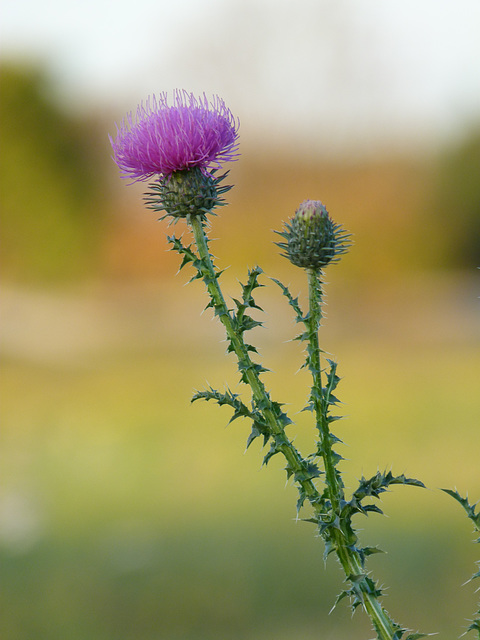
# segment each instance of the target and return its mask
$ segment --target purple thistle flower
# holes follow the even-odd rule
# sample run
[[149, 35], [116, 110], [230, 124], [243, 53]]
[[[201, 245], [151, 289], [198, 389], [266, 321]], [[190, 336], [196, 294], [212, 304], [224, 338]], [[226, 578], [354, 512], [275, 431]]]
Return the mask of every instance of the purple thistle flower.
[[174, 106], [167, 106], [167, 93], [163, 93], [157, 98], [147, 99], [145, 106], [141, 103], [137, 109], [135, 119], [130, 112], [117, 130], [116, 140], [109, 136], [114, 152], [113, 159], [122, 172], [122, 177], [130, 177], [136, 180], [146, 180], [157, 174], [163, 177], [167, 177], [176, 171], [198, 167], [207, 174], [209, 169], [218, 168], [222, 162], [235, 160], [238, 156], [238, 123], [223, 101], [217, 95], [209, 102], [205, 94], [199, 98], [185, 91], [176, 90], [174, 94]]

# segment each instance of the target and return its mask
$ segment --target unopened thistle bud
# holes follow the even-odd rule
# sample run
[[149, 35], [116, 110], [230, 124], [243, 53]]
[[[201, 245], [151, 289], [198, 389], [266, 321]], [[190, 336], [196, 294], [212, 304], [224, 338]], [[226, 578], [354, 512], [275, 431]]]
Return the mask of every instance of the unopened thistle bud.
[[329, 215], [327, 210], [321, 201], [306, 200], [298, 208], [290, 223], [285, 223], [283, 232], [276, 232], [287, 241], [276, 244], [285, 252], [281, 254], [290, 260], [294, 265], [308, 269], [320, 269], [333, 262], [337, 262], [342, 254], [346, 253], [351, 245], [350, 236], [341, 226], [333, 222]]

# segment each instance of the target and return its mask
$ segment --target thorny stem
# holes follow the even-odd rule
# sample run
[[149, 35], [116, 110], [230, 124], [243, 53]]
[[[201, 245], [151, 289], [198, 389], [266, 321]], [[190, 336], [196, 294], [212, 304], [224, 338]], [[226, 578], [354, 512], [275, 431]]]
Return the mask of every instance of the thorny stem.
[[343, 491], [338, 479], [333, 457], [331, 436], [327, 419], [328, 404], [322, 390], [321, 367], [318, 333], [322, 316], [321, 309], [322, 297], [321, 284], [319, 280], [319, 272], [314, 269], [308, 269], [309, 303], [308, 328], [310, 348], [310, 369], [313, 380], [313, 402], [315, 410], [317, 427], [321, 441], [322, 458], [324, 463], [326, 480], [333, 513], [338, 513], [339, 502], [344, 498]]
[[255, 368], [242, 337], [237, 334], [232, 317], [225, 302], [210, 255], [202, 223], [196, 217], [192, 215], [191, 224], [195, 241], [201, 261], [202, 277], [215, 307], [216, 312], [224, 326], [238, 360], [246, 364], [245, 373], [257, 406], [263, 407], [263, 414], [267, 422], [272, 435], [276, 440], [278, 450], [282, 452], [294, 474], [296, 475], [308, 498], [312, 504], [320, 499], [320, 495], [308, 474], [302, 457], [287, 436], [282, 425], [278, 421], [272, 407], [272, 403], [268, 393]]
[[[200, 259], [199, 271], [206, 286], [217, 314], [225, 329], [238, 360], [244, 364], [245, 374], [252, 391], [253, 398], [257, 406], [262, 408], [262, 412], [270, 430], [270, 434], [275, 440], [277, 450], [283, 454], [296, 480], [314, 509], [319, 522], [325, 521], [325, 502], [309, 475], [307, 464], [286, 434], [283, 426], [276, 416], [271, 399], [252, 361], [242, 336], [236, 332], [234, 320], [225, 302], [218, 280], [218, 275], [212, 262], [202, 221], [197, 216], [191, 216], [190, 223]], [[327, 534], [347, 577], [355, 587], [364, 607], [372, 622], [380, 640], [398, 640], [398, 628], [381, 605], [376, 594], [371, 592], [359, 553], [347, 545], [348, 531], [339, 526], [330, 528]], [[316, 404], [317, 420], [323, 443], [326, 480], [334, 517], [339, 519], [343, 491], [339, 482], [333, 460], [328, 423], [326, 419], [326, 403], [322, 395]], [[319, 373], [313, 377], [316, 389], [321, 390], [320, 359], [320, 352], [318, 340], [318, 331], [321, 315], [321, 304], [316, 271], [309, 272], [311, 357], [315, 359], [315, 367]]]
[[[316, 417], [317, 427], [320, 437], [322, 457], [325, 471], [325, 478], [328, 494], [331, 504], [332, 520], [338, 522], [339, 527], [332, 527], [330, 534], [330, 540], [347, 577], [364, 575], [364, 570], [358, 553], [348, 546], [348, 537], [349, 531], [341, 530], [351, 526], [341, 521], [341, 506], [344, 499], [343, 487], [336, 470], [330, 430], [327, 418], [328, 410], [328, 400], [323, 392], [321, 370], [321, 353], [318, 336], [322, 315], [322, 293], [319, 270], [307, 269], [309, 297], [308, 331], [310, 369], [313, 381], [312, 396]], [[364, 579], [357, 584], [362, 594], [363, 606], [370, 617], [379, 636], [383, 640], [395, 638], [395, 625], [374, 594], [368, 593], [369, 589]]]

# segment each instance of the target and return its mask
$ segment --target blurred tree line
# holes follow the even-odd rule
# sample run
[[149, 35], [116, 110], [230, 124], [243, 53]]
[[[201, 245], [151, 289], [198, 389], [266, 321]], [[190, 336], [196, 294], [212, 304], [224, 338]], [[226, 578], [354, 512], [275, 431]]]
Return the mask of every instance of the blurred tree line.
[[0, 259], [4, 278], [20, 281], [61, 281], [83, 276], [97, 267], [99, 241], [102, 233], [103, 205], [104, 164], [94, 136], [98, 133], [91, 123], [78, 120], [64, 112], [53, 100], [47, 77], [39, 68], [2, 64], [0, 68], [0, 109], [1, 133], [0, 179], [3, 247]]
[[433, 187], [433, 194], [431, 211], [433, 224], [439, 225], [445, 266], [464, 267], [480, 266], [480, 128], [466, 136], [457, 146], [445, 151], [439, 159]]
[[[106, 235], [116, 243], [115, 236], [122, 224], [118, 217], [110, 220], [108, 214], [114, 207], [110, 200], [107, 178], [110, 151], [106, 133], [108, 128], [97, 117], [78, 119], [65, 111], [55, 100], [45, 72], [40, 68], [2, 64], [0, 68], [0, 180], [3, 248], [0, 259], [3, 278], [19, 282], [60, 282], [97, 274], [105, 267], [103, 252]], [[347, 169], [339, 165], [330, 169], [333, 184], [340, 179], [344, 184], [336, 190], [342, 195], [349, 191], [363, 202], [351, 203], [344, 194], [346, 211], [351, 209], [356, 219], [350, 227], [355, 234], [366, 225], [373, 225], [365, 237], [374, 237], [383, 229], [375, 244], [387, 259], [377, 258], [377, 265], [394, 263], [403, 269], [416, 255], [423, 254], [414, 267], [470, 268], [480, 265], [480, 129], [456, 146], [425, 162], [412, 159], [411, 166], [399, 166], [386, 202], [379, 197], [384, 181], [392, 178], [378, 170], [381, 159], [365, 168], [364, 189], [358, 193], [353, 190]], [[272, 215], [278, 227], [278, 197], [286, 198], [278, 179], [283, 169], [289, 177], [294, 171], [290, 157], [272, 159], [271, 153], [265, 163], [258, 165], [257, 154], [247, 152], [241, 161], [248, 174], [250, 165], [254, 175], [244, 187], [246, 203], [242, 203], [242, 215], [236, 219], [244, 220], [250, 206], [252, 219], [258, 219], [259, 205], [263, 217]], [[317, 192], [319, 176], [325, 176], [325, 160], [319, 159], [318, 167], [311, 167], [311, 186], [302, 171], [295, 179], [306, 193]], [[126, 241], [133, 245], [129, 251], [121, 246], [121, 261], [132, 265], [142, 252], [134, 241], [134, 223], [126, 231]], [[369, 264], [376, 265], [370, 254], [376, 247], [364, 247], [370, 253]], [[155, 244], [154, 260], [157, 265], [160, 258]], [[357, 258], [363, 262], [366, 258], [359, 249]], [[402, 197], [392, 202], [395, 193]]]

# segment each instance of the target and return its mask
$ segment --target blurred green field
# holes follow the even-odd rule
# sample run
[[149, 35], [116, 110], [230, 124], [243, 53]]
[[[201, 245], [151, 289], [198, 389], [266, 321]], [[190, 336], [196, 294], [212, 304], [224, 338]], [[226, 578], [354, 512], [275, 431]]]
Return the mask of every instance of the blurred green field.
[[[50, 323], [44, 299], [44, 320], [57, 339], [48, 347], [48, 333], [38, 333], [39, 351], [30, 346], [27, 354], [8, 353], [3, 362], [3, 524], [1, 529], [3, 636], [6, 640], [48, 640], [199, 639], [364, 638], [371, 632], [361, 613], [352, 618], [345, 603], [327, 615], [341, 587], [341, 572], [332, 558], [324, 569], [322, 545], [310, 524], [295, 522], [295, 491], [285, 481], [282, 462], [274, 458], [267, 469], [260, 469], [261, 453], [256, 442], [244, 456], [248, 425], [237, 422], [225, 429], [229, 410], [189, 401], [193, 388], [237, 383], [232, 359], [224, 354], [221, 331], [206, 314], [198, 316], [203, 304], [200, 284], [183, 290], [181, 278], [144, 292], [132, 288], [113, 294], [107, 305], [105, 291], [78, 296], [74, 323], [63, 298], [63, 322], [50, 298]], [[372, 330], [368, 306], [357, 317], [340, 306], [356, 303], [355, 292], [343, 292], [336, 312], [339, 283], [333, 283], [324, 335], [325, 346], [338, 357], [343, 378], [340, 390], [348, 418], [336, 425], [344, 443], [346, 482], [353, 488], [356, 477], [385, 468], [424, 479], [429, 491], [398, 487], [383, 500], [389, 518], [372, 517], [360, 523], [365, 543], [381, 546], [389, 554], [372, 557], [370, 565], [378, 579], [389, 587], [386, 605], [400, 621], [447, 638], [457, 637], [476, 603], [472, 585], [460, 586], [472, 573], [476, 556], [469, 523], [455, 503], [436, 488], [456, 486], [474, 499], [480, 494], [478, 470], [478, 368], [480, 345], [465, 331], [450, 342], [419, 337], [400, 317]], [[281, 295], [270, 289], [259, 293], [271, 331], [254, 330], [267, 364], [276, 372], [264, 376], [275, 397], [288, 402], [298, 424], [292, 432], [301, 450], [311, 445], [308, 416], [301, 414], [308, 379], [304, 373], [295, 373], [302, 361], [296, 343], [283, 343], [295, 334], [292, 319], [280, 311]], [[86, 330], [80, 319], [87, 309], [107, 331], [118, 331], [118, 343], [111, 344], [97, 336], [99, 344], [74, 348]], [[70, 337], [62, 352], [60, 328], [66, 321]], [[397, 341], [388, 333], [397, 327]]]

